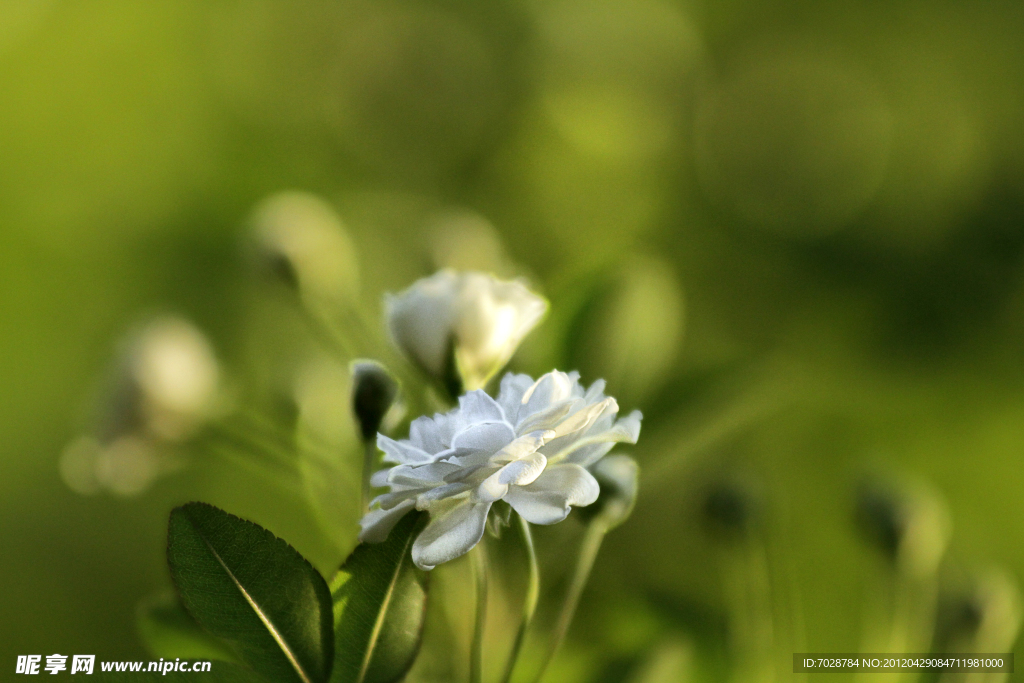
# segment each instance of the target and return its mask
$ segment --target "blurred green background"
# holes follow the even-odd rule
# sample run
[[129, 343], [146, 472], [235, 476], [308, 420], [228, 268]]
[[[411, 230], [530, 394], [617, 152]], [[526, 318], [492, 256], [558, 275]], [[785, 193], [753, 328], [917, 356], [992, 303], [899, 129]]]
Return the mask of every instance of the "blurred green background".
[[[457, 217], [495, 228], [504, 252], [489, 241], [466, 256], [527, 277], [552, 301], [552, 316], [531, 338], [514, 365], [525, 372], [580, 368], [587, 382], [603, 375], [624, 408], [645, 411], [644, 430], [634, 454], [643, 468], [640, 502], [631, 521], [608, 537], [567, 650], [549, 680], [638, 680], [699, 647], [714, 652], [727, 619], [718, 545], [701, 522], [702, 499], [711, 481], [749, 481], [778, 611], [801, 616], [804, 651], [856, 651], [864, 628], [864, 599], [886, 570], [853, 526], [856, 484], [865, 470], [927, 481], [948, 503], [953, 530], [947, 564], [955, 574], [997, 565], [1024, 577], [1024, 99], [1024, 5], [1018, 2], [809, 2], [625, 0], [127, 2], [4, 1], [0, 6], [0, 588], [0, 667], [27, 653], [94, 653], [103, 659], [144, 657], [134, 626], [137, 600], [168, 585], [163, 553], [167, 510], [185, 500], [206, 499], [269, 527], [326, 569], [342, 555], [318, 545], [311, 512], [298, 499], [270, 494], [261, 479], [202, 461], [160, 481], [142, 498], [79, 497], [60, 481], [57, 458], [80, 428], [117, 336], [147, 312], [180, 312], [206, 330], [229, 371], [245, 366], [252, 298], [239, 238], [255, 203], [284, 188], [316, 192], [337, 208], [359, 252], [363, 304], [374, 311], [382, 297], [451, 260], [437, 227]], [[538, 533], [542, 555], [579, 531], [571, 522]], [[779, 637], [783, 672], [798, 644]], [[549, 586], [565, 579], [554, 566]]]

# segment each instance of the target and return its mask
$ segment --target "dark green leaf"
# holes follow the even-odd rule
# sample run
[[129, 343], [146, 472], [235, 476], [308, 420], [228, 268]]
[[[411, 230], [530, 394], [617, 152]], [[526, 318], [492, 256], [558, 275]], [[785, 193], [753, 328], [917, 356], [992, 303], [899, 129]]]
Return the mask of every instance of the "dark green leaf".
[[207, 504], [191, 503], [172, 511], [169, 526], [168, 559], [172, 576], [187, 610], [206, 631], [227, 641], [243, 661], [269, 680], [298, 683], [322, 683], [327, 681], [333, 659], [332, 609], [329, 590], [321, 576], [299, 553], [265, 529]]
[[170, 593], [161, 593], [147, 598], [140, 602], [137, 613], [137, 623], [140, 636], [149, 653], [155, 657], [167, 660], [183, 659], [235, 661], [235, 656], [225, 643], [205, 631], [186, 610], [177, 595]]
[[401, 679], [412, 665], [420, 645], [427, 598], [427, 574], [415, 567], [410, 556], [413, 541], [426, 522], [426, 514], [405, 515], [382, 544], [360, 544], [344, 563], [331, 585], [335, 613], [336, 655], [331, 683], [392, 683]]

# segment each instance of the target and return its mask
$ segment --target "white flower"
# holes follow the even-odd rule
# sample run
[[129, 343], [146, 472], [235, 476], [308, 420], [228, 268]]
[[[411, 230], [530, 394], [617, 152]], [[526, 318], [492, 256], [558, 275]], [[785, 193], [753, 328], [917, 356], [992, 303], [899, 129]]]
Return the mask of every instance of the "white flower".
[[387, 297], [385, 302], [388, 325], [393, 339], [403, 352], [433, 377], [444, 380], [448, 367], [450, 351], [454, 348], [455, 361], [465, 389], [479, 389], [507, 363], [524, 337], [540, 320], [547, 310], [547, 301], [532, 293], [521, 281], [502, 281], [484, 273], [468, 272], [461, 273], [446, 269], [418, 281], [400, 294]]
[[361, 523], [360, 541], [382, 542], [401, 516], [415, 508], [428, 511], [431, 520], [412, 545], [413, 562], [425, 570], [465, 554], [482, 538], [489, 509], [497, 500], [504, 500], [531, 524], [553, 524], [564, 519], [572, 507], [592, 504], [599, 495], [599, 484], [586, 468], [601, 459], [618, 442], [636, 443], [642, 417], [638, 410], [617, 421], [618, 406], [614, 398], [604, 396], [604, 380], [598, 380], [586, 390], [578, 383], [578, 374], [553, 371], [534, 382], [529, 376], [509, 373], [503, 379], [496, 401], [480, 389], [461, 396], [458, 407], [446, 414], [418, 418], [410, 426], [410, 439], [397, 441], [378, 434], [378, 444], [393, 467], [375, 473], [371, 482], [377, 487], [390, 487], [391, 491], [375, 498]]

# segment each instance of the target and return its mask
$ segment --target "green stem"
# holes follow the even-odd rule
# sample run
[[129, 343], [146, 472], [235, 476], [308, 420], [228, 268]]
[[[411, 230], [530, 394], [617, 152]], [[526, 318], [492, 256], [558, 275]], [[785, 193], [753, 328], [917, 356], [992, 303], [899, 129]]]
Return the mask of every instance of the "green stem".
[[350, 360], [359, 355], [353, 347], [351, 341], [338, 331], [323, 312], [304, 297], [302, 303], [302, 309], [313, 333], [318, 337], [321, 343], [343, 359]]
[[604, 537], [608, 529], [607, 524], [598, 517], [589, 523], [582, 542], [574, 574], [567, 592], [558, 617], [550, 646], [539, 671], [534, 679], [534, 683], [539, 683], [567, 634], [584, 588], [586, 584]]
[[519, 528], [528, 559], [528, 582], [523, 607], [522, 619], [511, 650], [502, 681], [506, 683], [510, 681], [530, 624], [535, 611], [539, 595], [539, 570], [533, 541], [529, 523], [517, 513], [513, 512], [519, 523]]
[[476, 613], [470, 655], [470, 683], [481, 683], [483, 663], [483, 638], [486, 619], [488, 584], [486, 551], [482, 541], [470, 552], [476, 583]]

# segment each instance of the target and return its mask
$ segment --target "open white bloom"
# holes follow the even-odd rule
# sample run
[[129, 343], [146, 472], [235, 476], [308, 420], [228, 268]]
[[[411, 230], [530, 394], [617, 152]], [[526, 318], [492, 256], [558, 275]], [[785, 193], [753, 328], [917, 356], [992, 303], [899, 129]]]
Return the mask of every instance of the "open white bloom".
[[458, 272], [446, 269], [418, 281], [398, 295], [389, 295], [385, 301], [388, 326], [394, 340], [403, 352], [432, 376], [444, 381], [449, 361], [449, 354], [453, 348], [458, 372], [466, 389], [479, 389], [507, 363], [522, 340], [540, 320], [547, 310], [547, 301], [531, 292], [521, 281], [501, 281], [490, 275], [474, 272]]
[[377, 487], [390, 487], [391, 491], [375, 498], [361, 523], [360, 541], [381, 542], [402, 516], [414, 508], [430, 512], [430, 522], [415, 540], [412, 551], [414, 563], [426, 570], [466, 553], [481, 539], [492, 503], [503, 499], [530, 524], [553, 524], [566, 518], [572, 506], [586, 506], [597, 500], [600, 485], [586, 468], [601, 459], [618, 442], [636, 443], [642, 416], [638, 410], [619, 420], [616, 399], [603, 395], [604, 381], [600, 379], [585, 390], [578, 380], [578, 374], [552, 371], [534, 382], [529, 376], [509, 373], [503, 379], [496, 401], [479, 389], [461, 396], [458, 407], [447, 413], [418, 418], [410, 426], [410, 439], [397, 441], [378, 434], [378, 444], [393, 467], [375, 473], [371, 482]]

